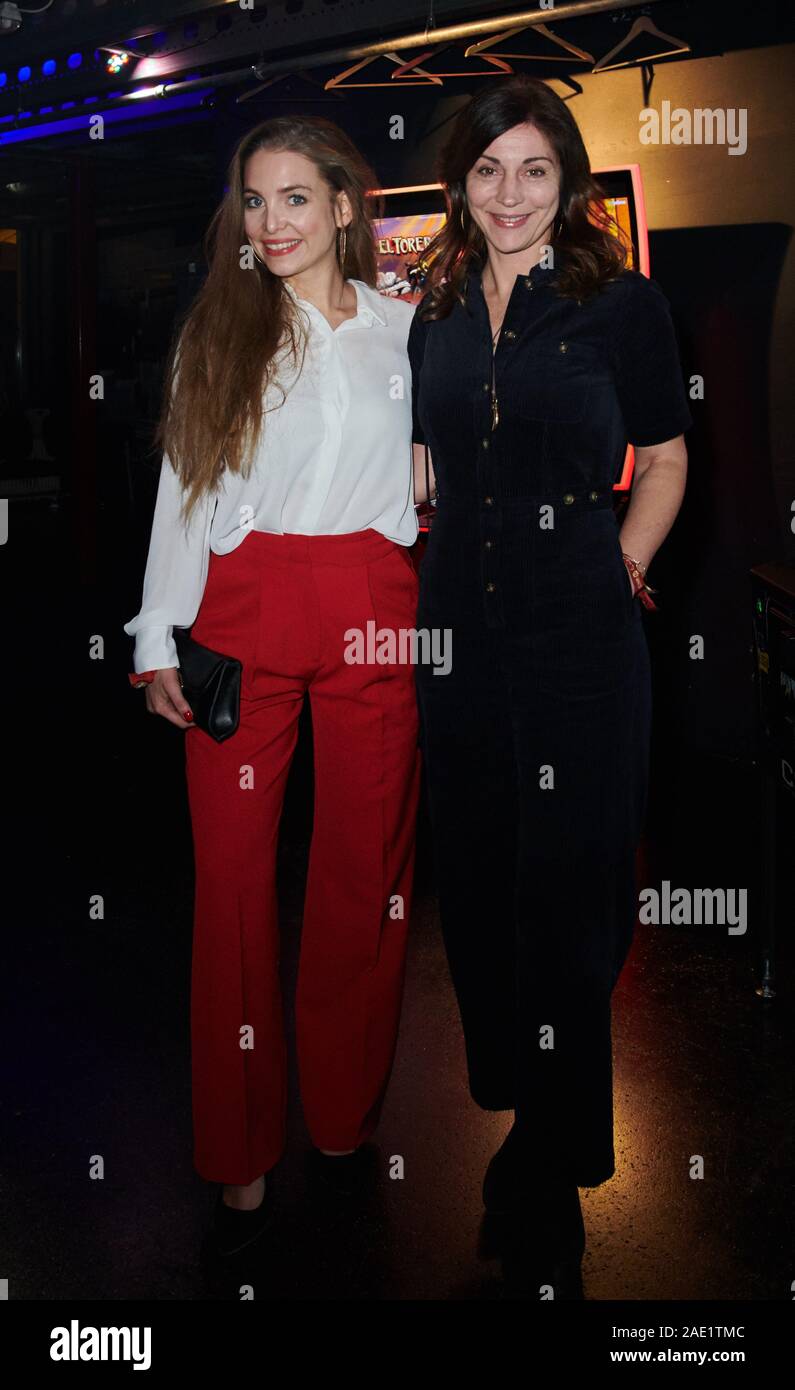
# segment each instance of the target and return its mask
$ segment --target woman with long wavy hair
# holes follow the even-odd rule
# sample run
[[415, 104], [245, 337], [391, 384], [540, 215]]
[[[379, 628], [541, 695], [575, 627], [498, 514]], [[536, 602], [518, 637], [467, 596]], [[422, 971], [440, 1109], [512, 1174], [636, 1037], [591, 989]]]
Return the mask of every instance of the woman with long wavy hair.
[[[512, 1217], [504, 1267], [511, 1280], [537, 1297], [540, 1283], [552, 1283], [556, 1296], [580, 1297], [585, 1234], [577, 1187], [602, 1185], [615, 1171], [612, 1102], [611, 994], [631, 944], [635, 919], [634, 858], [645, 812], [651, 708], [649, 656], [639, 603], [654, 606], [643, 576], [681, 507], [687, 469], [683, 432], [692, 423], [668, 304], [658, 284], [626, 266], [625, 249], [596, 204], [600, 196], [580, 133], [567, 105], [540, 81], [520, 76], [494, 80], [459, 112], [438, 164], [449, 215], [443, 229], [422, 255], [429, 271], [408, 339], [413, 373], [416, 497], [424, 501], [426, 446], [437, 506], [421, 571], [418, 626], [451, 630], [452, 670], [442, 678], [418, 666], [421, 733], [434, 837], [442, 930], [462, 1019], [471, 1096], [484, 1110], [513, 1110], [513, 1125], [484, 1175], [485, 1210]], [[632, 497], [620, 527], [613, 509], [613, 487], [629, 440], [636, 447]]]
[[[418, 536], [412, 485], [411, 412], [406, 341], [413, 308], [378, 294], [372, 226], [374, 175], [344, 132], [324, 119], [277, 117], [255, 127], [239, 143], [229, 165], [227, 188], [207, 235], [208, 276], [172, 348], [158, 441], [164, 448], [140, 613], [124, 627], [136, 640], [132, 684], [145, 686], [147, 708], [186, 732], [186, 770], [196, 869], [191, 999], [194, 1162], [199, 1174], [219, 1185], [209, 1243], [217, 1254], [234, 1254], [262, 1232], [272, 1212], [271, 1171], [284, 1152], [287, 1094], [276, 892], [276, 847], [285, 787], [305, 694], [312, 708], [315, 802], [295, 1009], [301, 1095], [316, 1167], [335, 1188], [348, 1191], [360, 1181], [373, 1155], [365, 1143], [376, 1128], [396, 1046], [410, 905], [419, 774], [416, 698], [412, 665], [357, 660], [355, 635], [413, 627], [418, 583], [408, 548]], [[195, 724], [179, 675], [174, 628], [189, 628], [193, 641], [242, 662], [239, 726], [221, 743]]]

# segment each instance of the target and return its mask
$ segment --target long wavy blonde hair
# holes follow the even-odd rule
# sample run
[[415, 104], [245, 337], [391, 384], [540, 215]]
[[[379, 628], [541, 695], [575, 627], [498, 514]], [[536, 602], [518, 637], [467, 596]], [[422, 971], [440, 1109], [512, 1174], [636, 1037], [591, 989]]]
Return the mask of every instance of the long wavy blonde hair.
[[312, 161], [327, 185], [331, 203], [339, 192], [346, 192], [354, 215], [347, 227], [343, 275], [376, 286], [377, 261], [371, 222], [382, 210], [372, 191], [377, 186], [374, 172], [343, 130], [322, 117], [278, 116], [258, 124], [239, 141], [228, 166], [226, 191], [207, 228], [203, 247], [209, 268], [203, 285], [171, 343], [166, 370], [162, 407], [153, 442], [167, 453], [185, 491], [183, 513], [186, 525], [199, 498], [217, 485], [224, 470], [248, 476], [267, 411], [264, 398], [271, 379], [275, 381], [274, 357], [284, 341], [295, 364], [306, 350], [305, 331], [293, 301], [280, 279], [253, 255], [241, 256], [241, 248], [250, 252], [245, 226], [244, 177], [248, 158], [264, 149], [299, 153]]

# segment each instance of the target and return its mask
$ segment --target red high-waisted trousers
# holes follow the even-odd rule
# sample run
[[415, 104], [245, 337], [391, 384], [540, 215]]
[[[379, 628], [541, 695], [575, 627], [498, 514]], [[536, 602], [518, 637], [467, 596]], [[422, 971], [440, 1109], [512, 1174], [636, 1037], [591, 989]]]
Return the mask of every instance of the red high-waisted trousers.
[[242, 661], [241, 725], [222, 745], [198, 728], [186, 731], [186, 771], [196, 870], [191, 1010], [194, 1165], [208, 1181], [247, 1185], [277, 1162], [285, 1149], [286, 1054], [279, 975], [279, 939], [275, 871], [279, 820], [304, 694], [311, 700], [315, 767], [315, 801], [296, 998], [296, 1037], [303, 1111], [313, 1144], [327, 1150], [352, 1150], [376, 1129], [396, 1049], [411, 901], [420, 764], [414, 666], [402, 664], [357, 664], [344, 659], [352, 630], [414, 628], [419, 584], [408, 551], [371, 529], [350, 534], [309, 536], [251, 531], [229, 555], [211, 553], [206, 590], [191, 634], [197, 641]]

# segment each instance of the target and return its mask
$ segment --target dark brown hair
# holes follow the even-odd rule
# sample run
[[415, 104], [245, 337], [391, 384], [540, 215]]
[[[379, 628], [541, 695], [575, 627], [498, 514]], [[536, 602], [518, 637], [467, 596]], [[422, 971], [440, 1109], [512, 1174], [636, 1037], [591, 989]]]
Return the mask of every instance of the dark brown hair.
[[[278, 116], [258, 124], [238, 142], [229, 164], [225, 194], [210, 223], [203, 242], [209, 272], [171, 347], [164, 386], [164, 402], [154, 440], [167, 453], [186, 491], [183, 508], [186, 521], [201, 495], [215, 487], [225, 469], [248, 476], [266, 412], [263, 397], [273, 373], [272, 360], [284, 339], [295, 363], [306, 347], [305, 333], [294, 304], [279, 278], [251, 254], [244, 226], [244, 179], [247, 160], [262, 149], [297, 152], [311, 160], [328, 186], [331, 202], [341, 190], [348, 194], [353, 216], [347, 227], [343, 275], [376, 286], [377, 264], [371, 220], [380, 213], [380, 202], [369, 192], [378, 186], [373, 171], [343, 130], [322, 117]], [[242, 264], [241, 247], [249, 254]]]
[[495, 138], [521, 123], [530, 122], [545, 135], [557, 156], [560, 172], [560, 196], [553, 237], [556, 292], [562, 296], [584, 300], [609, 281], [617, 278], [627, 262], [627, 251], [611, 221], [597, 203], [605, 194], [593, 177], [581, 133], [565, 102], [542, 81], [523, 75], [495, 79], [479, 92], [458, 114], [437, 163], [437, 180], [444, 186], [447, 220], [418, 259], [427, 269], [422, 319], [446, 318], [456, 299], [464, 303], [464, 281], [471, 266], [485, 266], [488, 246], [480, 228], [469, 214], [465, 190], [466, 175]]

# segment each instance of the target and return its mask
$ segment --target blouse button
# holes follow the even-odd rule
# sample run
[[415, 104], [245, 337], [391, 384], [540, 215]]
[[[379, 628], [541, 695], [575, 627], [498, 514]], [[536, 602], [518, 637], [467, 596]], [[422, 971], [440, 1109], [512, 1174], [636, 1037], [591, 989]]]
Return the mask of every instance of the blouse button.
[[564, 352], [568, 351], [568, 344], [562, 340], [559, 345], [559, 351]]
[[492, 506], [494, 500], [491, 495], [487, 495], [484, 499], [484, 504], [488, 506]]
[[575, 502], [574, 494], [568, 493], [563, 496], [563, 501], [565, 505], [569, 505]]
[[484, 380], [483, 385], [483, 390], [485, 391], [489, 391], [490, 389], [490, 382]]
[[487, 592], [492, 594], [496, 589], [496, 584], [492, 581], [487, 582], [485, 587]]
[[485, 451], [490, 447], [490, 440], [485, 436], [482, 440], [482, 446]]
[[592, 502], [598, 500], [598, 493], [595, 491], [591, 491], [589, 494], [589, 498]]
[[524, 280], [525, 287], [529, 290], [532, 290], [534, 287], [532, 280], [529, 277]]
[[491, 550], [493, 547], [493, 542], [490, 540], [486, 540], [483, 547], [487, 550]]
[[507, 339], [515, 339], [516, 335], [515, 331], [510, 329], [505, 332], [503, 336]]

